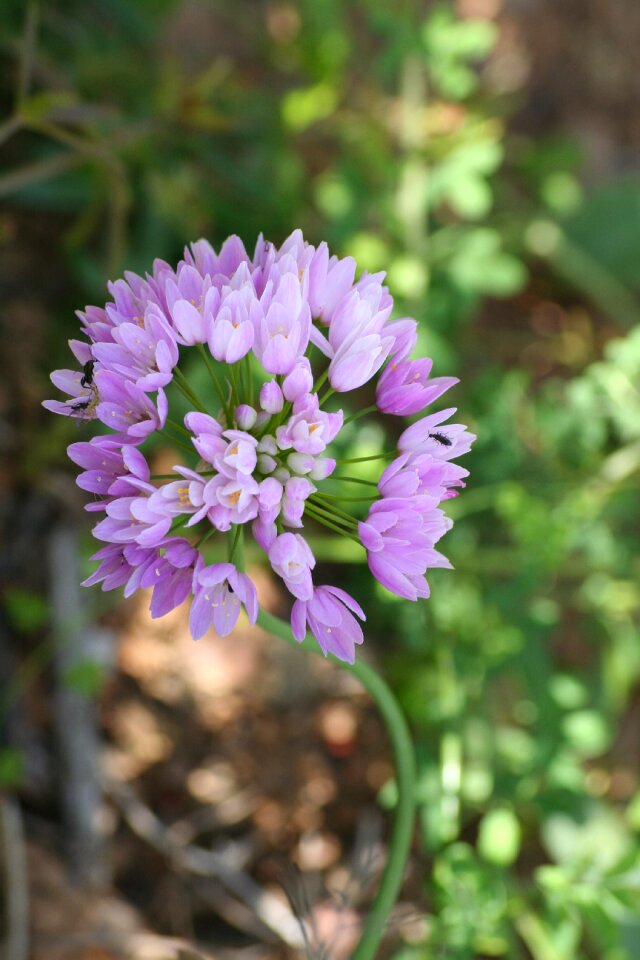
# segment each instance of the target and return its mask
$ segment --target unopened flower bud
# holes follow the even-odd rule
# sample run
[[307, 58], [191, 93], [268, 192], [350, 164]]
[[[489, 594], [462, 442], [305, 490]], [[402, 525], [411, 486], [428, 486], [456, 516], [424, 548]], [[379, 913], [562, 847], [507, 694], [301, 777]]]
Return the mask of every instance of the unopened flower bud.
[[264, 383], [260, 392], [260, 405], [263, 411], [273, 415], [282, 411], [284, 403], [284, 399], [281, 388], [275, 380]]
[[332, 473], [336, 466], [336, 460], [328, 457], [316, 457], [313, 469], [310, 471], [309, 475], [313, 480], [318, 481], [324, 480]]
[[235, 419], [239, 428], [243, 430], [250, 430], [255, 425], [257, 418], [257, 411], [252, 407], [246, 404], [242, 404], [235, 408]]
[[291, 499], [305, 499], [315, 492], [317, 488], [307, 479], [303, 477], [293, 477], [285, 484], [285, 497]]
[[266, 479], [260, 484], [258, 498], [261, 507], [268, 509], [279, 504], [283, 495], [283, 489], [282, 484], [275, 479], [271, 477]]
[[277, 468], [277, 461], [267, 454], [261, 454], [258, 456], [257, 465], [258, 469], [264, 474], [270, 474]]
[[257, 413], [256, 423], [255, 424], [256, 428], [260, 428], [266, 424], [270, 419], [272, 414], [262, 411]]
[[257, 543], [263, 550], [268, 551], [271, 545], [277, 536], [277, 531], [275, 522], [267, 523], [257, 518], [252, 525], [252, 531]]
[[293, 370], [284, 380], [282, 388], [285, 397], [288, 401], [293, 402], [299, 398], [311, 392], [313, 385], [313, 378], [309, 362], [306, 358], [302, 358], [298, 362]]
[[290, 526], [299, 528], [303, 526], [302, 521], [302, 517], [304, 513], [305, 500], [294, 500], [284, 499], [281, 513], [283, 522]]
[[316, 489], [312, 483], [303, 477], [292, 477], [285, 485], [285, 490], [282, 502], [282, 515], [283, 519], [288, 525], [298, 527], [302, 526], [301, 519], [304, 512], [304, 502]]
[[273, 476], [280, 482], [284, 484], [288, 481], [291, 475], [289, 470], [283, 467], [278, 467], [274, 472]]
[[287, 457], [287, 464], [293, 473], [298, 474], [305, 474], [311, 472], [315, 464], [315, 460], [313, 456], [296, 452], [294, 452]]
[[261, 438], [258, 444], [257, 449], [259, 453], [265, 453], [273, 456], [277, 453], [278, 449], [275, 439], [272, 435], [268, 434]]

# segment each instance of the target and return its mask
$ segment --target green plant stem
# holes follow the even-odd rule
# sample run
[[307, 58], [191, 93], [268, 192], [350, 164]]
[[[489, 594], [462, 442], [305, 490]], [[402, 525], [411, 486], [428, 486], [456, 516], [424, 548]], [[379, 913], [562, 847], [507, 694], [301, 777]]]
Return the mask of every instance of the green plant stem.
[[198, 541], [194, 544], [194, 548], [198, 549], [212, 537], [219, 532], [217, 529], [212, 527], [209, 531], [203, 534]]
[[306, 502], [306, 505], [311, 505], [315, 509], [323, 513], [331, 520], [353, 530], [357, 529], [357, 523], [352, 516], [338, 508], [332, 503], [323, 503], [315, 498], [315, 496], [311, 496]]
[[344, 420], [344, 426], [353, 421], [361, 417], [378, 410], [377, 406], [374, 404], [352, 414]]
[[346, 525], [342, 519], [337, 515], [329, 511], [329, 509], [321, 504], [318, 504], [308, 499], [305, 503], [305, 512], [309, 511], [310, 515], [330, 525], [332, 529], [344, 534], [353, 532], [353, 528], [346, 529]]
[[336, 460], [336, 464], [348, 464], [372, 461], [382, 459], [389, 459], [396, 456], [398, 452], [394, 451], [386, 451], [379, 454], [362, 457], [346, 459], [340, 459]]
[[272, 432], [275, 433], [275, 429], [279, 426], [283, 425], [287, 421], [292, 410], [293, 403], [287, 401], [284, 405], [283, 409], [279, 415], [278, 420], [276, 426]]
[[230, 542], [233, 539], [230, 549], [230, 555], [236, 557], [235, 563], [236, 567], [240, 572], [244, 572], [245, 568], [244, 541], [244, 533], [242, 525], [238, 523], [236, 532], [229, 531], [228, 536]]
[[169, 433], [165, 430], [159, 431], [167, 441], [173, 445], [178, 447], [193, 455], [195, 451], [194, 448], [189, 446], [181, 440], [176, 438]]
[[223, 391], [216, 376], [215, 371], [212, 365], [204, 347], [202, 344], [198, 344], [199, 351], [203, 359], [212, 383], [225, 413], [228, 423], [231, 423], [230, 414]]
[[[395, 697], [384, 681], [370, 666], [359, 659], [352, 665], [336, 660], [338, 666], [355, 677], [372, 697], [383, 719], [389, 735], [395, 761], [398, 797], [386, 861], [377, 895], [367, 914], [362, 935], [350, 960], [374, 960], [385, 930], [390, 912], [399, 894], [410, 849], [415, 815], [415, 762], [412, 741], [404, 718]], [[257, 622], [264, 630], [297, 647], [289, 625], [261, 609]], [[306, 651], [317, 654], [322, 652], [309, 633], [300, 646]]]
[[246, 385], [246, 388], [248, 400], [247, 401], [249, 405], [253, 406], [253, 379], [251, 365], [250, 355], [248, 352], [243, 361]]
[[359, 478], [332, 475], [331, 479], [340, 481], [345, 482], [357, 483], [369, 486], [377, 487], [377, 483], [373, 481], [370, 481]]
[[187, 429], [177, 422], [168, 417], [167, 418], [166, 423], [178, 432], [190, 438], [192, 435]]
[[354, 517], [339, 507], [333, 502], [323, 503], [320, 494], [314, 494], [308, 499], [312, 504], [323, 509], [332, 515], [334, 515], [343, 522], [343, 525], [347, 525], [353, 528], [357, 528], [357, 522]]
[[358, 502], [358, 503], [371, 502], [380, 498], [377, 496], [365, 496], [359, 497], [353, 496], [346, 496], [323, 493], [314, 494], [315, 497], [321, 497], [325, 500], [335, 501]]
[[320, 408], [335, 392], [334, 388], [329, 387], [322, 397], [318, 400]]
[[[368, 692], [380, 712], [388, 733], [394, 757], [398, 798], [388, 848], [388, 854], [377, 894], [367, 915], [362, 934], [351, 960], [374, 960], [391, 911], [400, 891], [410, 850], [416, 809], [416, 777], [414, 749], [406, 722], [396, 698], [382, 678], [360, 658], [351, 665], [332, 657], [337, 666], [354, 676]], [[319, 646], [309, 633], [300, 645], [295, 641], [289, 624], [261, 609], [256, 620], [259, 626], [293, 646], [317, 655], [322, 654]], [[244, 571], [244, 548], [242, 531], [240, 525], [235, 547], [237, 570]]]
[[[239, 554], [238, 548], [242, 539], [242, 524], [237, 524], [234, 531], [229, 531], [229, 556], [228, 554], [229, 563], [233, 563], [234, 555]], [[242, 565], [244, 565], [244, 558], [242, 552]], [[236, 564], [238, 567], [238, 563], [236, 560]]]
[[186, 525], [191, 518], [192, 514], [182, 514], [175, 520], [173, 522], [169, 531], [170, 534], [177, 530]]
[[177, 367], [174, 370], [174, 382], [176, 386], [187, 400], [194, 405], [199, 412], [206, 413], [206, 409], [202, 403], [197, 398], [191, 389], [186, 378]]
[[350, 538], [359, 544], [360, 542], [356, 525], [347, 525], [342, 518], [326, 511], [317, 504], [313, 504], [309, 505], [308, 500], [306, 506], [313, 511], [309, 515], [318, 521], [327, 525], [332, 529]]
[[307, 500], [305, 507], [305, 511], [308, 512], [310, 517], [326, 527], [343, 536], [345, 536], [360, 544], [359, 539], [352, 533], [337, 525], [320, 512], [312, 504], [311, 506]]
[[323, 373], [319, 377], [313, 386], [312, 393], [318, 394], [319, 390], [326, 380], [328, 376], [328, 366]]
[[235, 370], [233, 365], [229, 364], [227, 367], [232, 390], [232, 395], [231, 410], [241, 402], [241, 397]]

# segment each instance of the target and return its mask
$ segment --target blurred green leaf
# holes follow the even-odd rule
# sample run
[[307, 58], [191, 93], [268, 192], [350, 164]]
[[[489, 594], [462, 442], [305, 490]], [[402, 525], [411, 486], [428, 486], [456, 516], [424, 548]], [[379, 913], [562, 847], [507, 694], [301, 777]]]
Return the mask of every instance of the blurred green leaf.
[[49, 115], [61, 109], [75, 106], [78, 102], [76, 94], [72, 91], [43, 91], [32, 94], [20, 103], [20, 114], [28, 123], [36, 124], [49, 119]]
[[630, 838], [620, 817], [605, 807], [592, 804], [585, 809], [583, 819], [578, 821], [564, 814], [554, 814], [545, 821], [542, 831], [542, 837], [553, 858], [567, 869], [572, 871], [574, 878], [583, 870], [588, 868], [592, 879], [601, 878], [605, 870], [609, 869], [629, 850]]
[[0, 788], [8, 790], [12, 790], [18, 788], [21, 784], [24, 773], [24, 760], [22, 752], [20, 750], [9, 748], [0, 748]]
[[588, 252], [592, 258], [619, 280], [634, 289], [640, 291], [640, 278], [638, 270], [638, 251], [640, 247], [640, 181], [635, 178], [629, 178], [602, 187], [588, 195], [573, 216], [565, 221], [564, 228], [572, 241]]
[[454, 950], [468, 950], [491, 956], [502, 956], [507, 950], [508, 944], [503, 927], [507, 905], [505, 890], [501, 882], [478, 862], [472, 849], [465, 844], [457, 843], [449, 846], [435, 861], [433, 879], [437, 901], [440, 908], [436, 930], [441, 938], [440, 943], [446, 943]]
[[519, 822], [513, 811], [506, 809], [494, 809], [485, 815], [480, 823], [478, 839], [478, 848], [480, 855], [490, 862], [502, 866], [507, 866], [513, 863], [519, 855], [521, 839], [521, 830]]
[[47, 602], [40, 594], [14, 587], [10, 587], [4, 594], [2, 602], [9, 621], [17, 631], [30, 633], [42, 628], [47, 622], [49, 614]]
[[465, 98], [475, 89], [477, 82], [475, 73], [467, 64], [473, 61], [479, 60], [486, 56], [494, 46], [497, 36], [496, 25], [487, 20], [458, 20], [450, 7], [442, 5], [432, 11], [422, 29], [422, 37], [429, 71], [440, 92], [445, 96], [458, 100]]
[[501, 250], [501, 239], [497, 232], [488, 228], [479, 228], [460, 235], [459, 244], [448, 265], [448, 270], [455, 282], [464, 288], [497, 296], [511, 296], [522, 287], [526, 278], [526, 271], [521, 261]]
[[564, 718], [562, 726], [564, 734], [581, 756], [590, 757], [600, 755], [606, 748], [609, 741], [609, 733], [604, 718], [594, 710], [582, 710], [571, 713]]
[[295, 90], [287, 94], [283, 100], [282, 107], [283, 120], [288, 126], [297, 131], [303, 130], [312, 124], [331, 115], [336, 107], [338, 98], [336, 90], [327, 84], [318, 84], [310, 88]]
[[104, 679], [104, 666], [99, 662], [89, 659], [85, 659], [77, 662], [66, 671], [63, 678], [64, 685], [88, 698], [96, 696], [100, 692]]

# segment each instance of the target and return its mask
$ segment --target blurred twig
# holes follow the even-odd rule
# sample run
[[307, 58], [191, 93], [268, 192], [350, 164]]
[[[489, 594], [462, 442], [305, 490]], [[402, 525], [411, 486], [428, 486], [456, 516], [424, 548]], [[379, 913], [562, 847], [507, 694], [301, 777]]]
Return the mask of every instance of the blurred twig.
[[66, 172], [81, 163], [82, 159], [79, 155], [71, 153], [61, 153], [47, 159], [29, 164], [0, 177], [0, 197], [8, 195], [33, 184], [59, 175]]
[[584, 295], [608, 316], [626, 328], [640, 323], [640, 308], [636, 297], [611, 271], [577, 243], [573, 242], [560, 225], [551, 221], [540, 221], [530, 227], [527, 240], [529, 249], [548, 263], [550, 269], [564, 281]]
[[9, 796], [0, 797], [0, 852], [2, 859], [4, 898], [4, 918], [5, 932], [2, 956], [5, 960], [26, 960], [28, 953], [28, 916], [29, 912], [27, 875], [23, 826], [19, 807], [16, 800]]
[[[305, 879], [299, 871], [291, 865], [283, 882], [283, 886], [303, 936], [306, 956], [310, 960], [329, 960], [334, 956], [341, 955], [338, 945], [343, 937], [351, 932], [359, 933], [361, 924], [355, 911], [367, 890], [379, 874], [382, 863], [381, 832], [382, 818], [376, 811], [370, 810], [359, 818], [354, 851], [351, 860], [351, 868], [347, 882], [342, 889], [329, 891], [330, 905], [335, 915], [335, 925], [329, 939], [322, 939], [319, 932], [316, 913], [309, 899]], [[348, 930], [350, 924], [354, 931]]]
[[[125, 167], [111, 142], [96, 135], [89, 124], [94, 115], [91, 105], [73, 104], [74, 113], [65, 118], [54, 102], [45, 112], [32, 111], [30, 97], [31, 78], [36, 44], [38, 16], [38, 0], [30, 0], [27, 6], [24, 33], [19, 62], [14, 114], [0, 126], [0, 144], [21, 130], [31, 130], [67, 146], [72, 152], [37, 162], [10, 172], [0, 180], [0, 195], [9, 194], [39, 181], [57, 176], [81, 162], [83, 157], [98, 163], [105, 173], [107, 200], [107, 256], [106, 260], [107, 274], [113, 277], [120, 268], [124, 250], [126, 220], [130, 204], [130, 198]], [[85, 122], [80, 134], [69, 131], [55, 121], [82, 123], [83, 114]]]
[[323, 946], [320, 941], [315, 920], [308, 897], [304, 879], [300, 876], [300, 872], [293, 864], [289, 864], [289, 875], [283, 883], [283, 887], [299, 926], [303, 940], [306, 958], [316, 958], [318, 950], [322, 950]]
[[226, 892], [218, 881], [203, 879], [196, 890], [196, 895], [200, 903], [210, 911], [212, 909], [229, 925], [264, 943], [281, 944], [281, 937], [269, 928], [256, 916], [255, 912], [235, 897]]
[[220, 802], [214, 807], [209, 806], [198, 809], [193, 813], [174, 822], [167, 828], [171, 836], [176, 843], [183, 844], [191, 843], [200, 833], [213, 829], [223, 827], [227, 828], [244, 820], [254, 811], [259, 801], [252, 790], [245, 790], [237, 793]]
[[18, 79], [16, 95], [16, 106], [18, 111], [22, 103], [28, 96], [30, 87], [39, 15], [37, 0], [30, 0], [27, 4], [23, 41], [19, 65]]
[[22, 127], [22, 119], [18, 116], [13, 116], [0, 125], [0, 145], [10, 138], [15, 133]]
[[78, 546], [76, 531], [67, 523], [54, 529], [49, 539], [49, 556], [51, 610], [54, 634], [62, 640], [55, 648], [54, 663], [56, 678], [53, 705], [61, 769], [60, 786], [70, 863], [75, 876], [86, 884], [97, 885], [105, 881], [106, 867], [101, 836], [97, 825], [102, 798], [99, 777], [99, 741], [95, 705], [91, 698], [73, 689], [68, 680], [70, 672], [88, 658], [88, 632], [82, 625], [82, 608], [77, 567]]
[[302, 946], [303, 940], [295, 917], [277, 898], [261, 889], [249, 875], [230, 866], [224, 857], [218, 853], [194, 846], [177, 843], [173, 834], [136, 795], [132, 789], [125, 784], [110, 780], [107, 785], [107, 790], [133, 832], [180, 869], [199, 876], [213, 878], [217, 880], [251, 909], [264, 925], [288, 945], [297, 948]]

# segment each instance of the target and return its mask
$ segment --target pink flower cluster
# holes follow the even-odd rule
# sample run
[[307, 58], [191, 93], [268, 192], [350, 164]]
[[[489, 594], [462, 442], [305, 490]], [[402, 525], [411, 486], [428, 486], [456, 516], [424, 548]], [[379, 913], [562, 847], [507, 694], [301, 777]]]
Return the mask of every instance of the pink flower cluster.
[[[86, 509], [102, 514], [92, 532], [104, 545], [93, 557], [100, 563], [85, 585], [101, 583], [104, 591], [123, 586], [126, 596], [141, 588], [152, 588], [151, 614], [158, 618], [192, 596], [190, 627], [195, 639], [212, 627], [222, 636], [234, 629], [242, 606], [252, 624], [259, 614], [255, 586], [236, 562], [240, 532], [245, 524], [294, 599], [291, 618], [293, 635], [300, 641], [309, 628], [324, 652], [353, 663], [356, 645], [362, 642], [363, 610], [343, 589], [314, 583], [315, 558], [301, 531], [309, 519], [363, 544], [372, 574], [392, 592], [412, 600], [429, 595], [425, 574], [429, 568], [450, 565], [434, 546], [452, 524], [438, 506], [462, 488], [468, 472], [452, 461], [469, 450], [474, 437], [461, 425], [447, 423], [453, 409], [421, 418], [400, 435], [398, 453], [382, 474], [366, 520], [356, 521], [338, 492], [324, 494], [318, 484], [339, 482], [328, 448], [344, 426], [343, 410], [322, 408], [332, 396], [361, 388], [381, 371], [374, 394], [379, 411], [398, 416], [417, 414], [457, 382], [454, 378], [430, 378], [431, 360], [409, 358], [417, 339], [416, 322], [410, 318], [391, 320], [393, 302], [381, 274], [356, 276], [354, 259], [330, 256], [326, 243], [314, 248], [296, 230], [279, 249], [260, 238], [251, 258], [238, 237], [228, 238], [218, 254], [205, 239], [193, 244], [175, 269], [159, 259], [145, 278], [130, 273], [110, 286], [111, 302], [79, 313], [85, 340], [69, 341], [79, 369], [54, 371], [51, 380], [70, 399], [44, 401], [46, 409], [81, 420], [98, 420], [111, 432], [69, 445], [69, 456], [81, 469], [77, 483], [95, 496]], [[186, 451], [189, 464], [176, 464], [171, 475], [152, 476], [142, 446], [156, 432]], [[194, 347], [206, 369], [208, 388], [199, 396], [180, 364]], [[215, 532], [228, 534], [228, 562], [205, 563], [206, 544]], [[174, 390], [191, 406], [180, 424], [171, 419], [168, 404]]]

